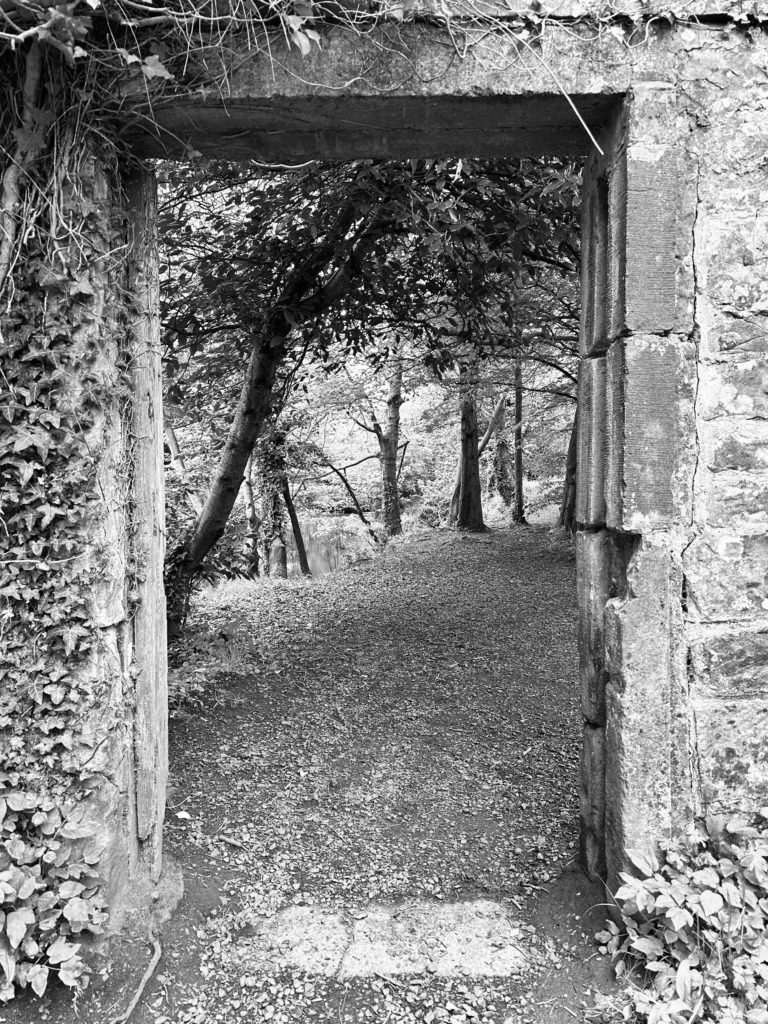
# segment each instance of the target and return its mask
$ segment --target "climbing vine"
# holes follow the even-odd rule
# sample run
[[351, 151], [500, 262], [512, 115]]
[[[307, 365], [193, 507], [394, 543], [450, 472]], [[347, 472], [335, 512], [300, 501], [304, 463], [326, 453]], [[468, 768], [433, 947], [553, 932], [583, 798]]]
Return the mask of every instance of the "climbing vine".
[[85, 815], [86, 800], [102, 783], [104, 749], [115, 726], [108, 712], [111, 681], [102, 669], [102, 640], [95, 610], [102, 581], [93, 567], [108, 558], [94, 547], [94, 516], [106, 512], [97, 471], [112, 426], [102, 416], [106, 396], [122, 386], [99, 327], [109, 277], [111, 213], [94, 188], [82, 189], [82, 182], [96, 183], [86, 158], [72, 147], [68, 153], [59, 148], [61, 182], [56, 209], [49, 211], [44, 229], [58, 241], [55, 259], [49, 249], [31, 243], [14, 278], [14, 302], [3, 311], [0, 389], [0, 665], [4, 684], [0, 696], [0, 902], [0, 1001], [13, 997], [15, 985], [43, 992], [53, 971], [64, 984], [82, 986], [87, 976], [81, 953], [81, 936], [101, 930], [105, 914], [97, 868], [104, 842]]

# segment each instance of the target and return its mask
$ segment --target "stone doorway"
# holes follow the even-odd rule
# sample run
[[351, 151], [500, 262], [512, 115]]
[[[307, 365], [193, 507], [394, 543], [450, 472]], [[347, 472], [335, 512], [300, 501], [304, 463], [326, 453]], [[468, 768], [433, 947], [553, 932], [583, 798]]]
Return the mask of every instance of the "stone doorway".
[[[169, 109], [160, 121], [198, 150], [223, 146], [230, 157], [247, 157], [281, 120], [269, 157], [290, 160], [309, 159], [316, 143], [323, 154], [352, 157], [373, 153], [389, 155], [464, 145], [486, 153], [585, 154], [581, 351], [576, 512], [582, 696], [584, 723], [581, 792], [582, 860], [590, 875], [614, 879], [625, 864], [625, 849], [650, 843], [688, 821], [695, 810], [688, 798], [672, 797], [675, 784], [690, 793], [690, 781], [656, 765], [658, 748], [674, 751], [677, 740], [671, 733], [675, 635], [680, 628], [680, 526], [690, 521], [693, 438], [692, 343], [671, 334], [677, 324], [678, 186], [674, 88], [666, 83], [646, 83], [625, 95], [575, 97], [582, 125], [564, 98], [549, 95], [523, 99], [404, 101], [393, 114], [377, 99], [236, 107], [224, 136], [206, 105], [190, 110]], [[156, 803], [159, 836], [162, 779], [157, 758], [137, 767]], [[133, 194], [133, 207], [151, 235], [152, 182], [147, 178]], [[145, 749], [161, 752], [165, 739], [160, 714], [144, 718], [157, 735], [149, 738]], [[345, 125], [376, 122], [379, 135], [348, 136]], [[319, 121], [330, 127], [323, 142], [300, 126]], [[159, 691], [157, 685], [147, 687], [150, 703]], [[421, 121], [430, 127], [422, 132], [413, 126]], [[653, 411], [660, 395], [662, 412]], [[146, 152], [158, 151], [150, 140]]]
[[[131, 139], [136, 158], [201, 154], [268, 160], [391, 158], [470, 152], [480, 155], [586, 155], [577, 508], [581, 663], [585, 725], [582, 791], [583, 853], [586, 863], [613, 883], [630, 847], [649, 846], [686, 827], [698, 813], [747, 811], [765, 804], [768, 781], [763, 753], [768, 726], [765, 671], [768, 625], [766, 492], [765, 315], [768, 308], [765, 172], [768, 41], [714, 21], [650, 34], [642, 46], [629, 47], [608, 32], [591, 36], [554, 17], [541, 35], [539, 64], [512, 52], [504, 65], [459, 58], [428, 25], [412, 27], [419, 74], [383, 57], [374, 42], [330, 31], [322, 49], [275, 67], [252, 54], [234, 55], [227, 100], [206, 91], [156, 107], [151, 132]], [[99, 485], [82, 530], [77, 586], [85, 585], [89, 628], [99, 638], [98, 657], [71, 658], [65, 669], [94, 697], [70, 763], [86, 765], [98, 783], [81, 808], [104, 840], [100, 868], [113, 907], [128, 893], [128, 880], [159, 878], [166, 770], [165, 647], [161, 577], [163, 546], [159, 338], [153, 183], [148, 170], [110, 177], [95, 155], [82, 160], [80, 191], [70, 197], [97, 253], [130, 245], [128, 260], [91, 261], [76, 344], [95, 353], [102, 398], [90, 428], [99, 445], [79, 458]]]

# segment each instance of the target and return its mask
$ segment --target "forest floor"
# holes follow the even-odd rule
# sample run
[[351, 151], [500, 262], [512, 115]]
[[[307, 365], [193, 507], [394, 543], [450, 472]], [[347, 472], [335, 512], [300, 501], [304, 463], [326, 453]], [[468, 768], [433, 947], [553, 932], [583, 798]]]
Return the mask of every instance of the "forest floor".
[[[520, 527], [476, 536], [434, 530], [391, 544], [381, 557], [318, 579], [220, 586], [197, 600], [172, 682], [187, 698], [171, 721], [171, 783], [167, 821], [167, 851], [183, 870], [184, 898], [161, 930], [162, 959], [130, 1024], [180, 1024], [313, 1021], [322, 1024], [403, 1024], [407, 1022], [558, 1024], [603, 1019], [594, 1002], [614, 991], [610, 967], [592, 939], [604, 920], [604, 893], [576, 867], [580, 725], [575, 634], [574, 558], [570, 542], [542, 527]], [[78, 1005], [78, 1018], [87, 1024], [109, 1024], [126, 1008], [150, 953], [139, 944]], [[56, 998], [32, 1017], [2, 1009], [0, 1020], [73, 1020]]]

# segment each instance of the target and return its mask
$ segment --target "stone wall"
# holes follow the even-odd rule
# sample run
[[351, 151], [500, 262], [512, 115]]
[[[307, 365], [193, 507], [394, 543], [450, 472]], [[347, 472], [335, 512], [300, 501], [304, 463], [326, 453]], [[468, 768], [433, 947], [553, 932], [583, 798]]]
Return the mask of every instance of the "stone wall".
[[627, 849], [649, 845], [685, 828], [697, 814], [755, 809], [768, 797], [768, 681], [766, 489], [766, 369], [768, 297], [767, 165], [768, 95], [765, 46], [736, 49], [727, 34], [715, 45], [694, 47], [672, 81], [635, 83], [617, 119], [602, 136], [605, 157], [593, 156], [586, 171], [578, 493], [577, 498], [581, 669], [585, 731], [582, 777], [582, 854], [590, 870], [615, 882]]
[[[584, 728], [582, 787], [583, 855], [590, 869], [614, 880], [629, 847], [655, 843], [705, 811], [729, 812], [768, 803], [766, 665], [768, 650], [768, 430], [766, 374], [768, 339], [768, 36], [721, 22], [649, 31], [646, 43], [629, 48], [620, 33], [591, 33], [565, 20], [545, 26], [535, 60], [506, 36], [493, 60], [484, 62], [475, 48], [461, 61], [435, 27], [397, 27], [409, 47], [409, 63], [379, 47], [373, 31], [363, 40], [329, 28], [305, 61], [293, 50], [276, 67], [258, 55], [232, 54], [231, 98], [212, 90], [156, 106], [162, 133], [135, 137], [137, 155], [198, 150], [210, 155], [283, 159], [432, 156], [458, 152], [485, 155], [589, 154], [585, 185], [582, 363], [579, 386], [578, 589]], [[112, 219], [107, 248], [127, 247], [123, 269], [93, 267], [93, 305], [105, 380], [130, 370], [130, 402], [114, 392], [99, 413], [98, 470], [105, 502], [88, 526], [92, 616], [100, 635], [99, 661], [81, 672], [96, 672], [107, 695], [93, 717], [93, 738], [108, 724], [105, 743], [93, 743], [91, 769], [104, 783], [85, 808], [105, 839], [104, 874], [112, 904], [119, 906], [130, 880], [159, 878], [166, 764], [160, 387], [152, 182], [143, 176], [129, 183], [128, 215], [120, 220], [124, 199], [117, 187], [95, 197]], [[600, 155], [555, 82], [561, 84], [604, 149]]]

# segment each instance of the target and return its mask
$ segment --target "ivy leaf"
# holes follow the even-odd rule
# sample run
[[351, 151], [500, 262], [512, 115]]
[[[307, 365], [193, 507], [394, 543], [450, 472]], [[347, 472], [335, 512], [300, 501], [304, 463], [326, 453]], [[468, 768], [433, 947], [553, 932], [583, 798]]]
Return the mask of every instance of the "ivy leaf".
[[135, 63], [141, 63], [141, 57], [131, 53], [126, 49], [119, 46], [116, 50], [127, 66]]
[[67, 880], [59, 887], [58, 894], [62, 900], [70, 900], [74, 897], [78, 896], [83, 892], [85, 887], [82, 883], [72, 880]]
[[83, 927], [89, 922], [88, 903], [78, 895], [69, 900], [63, 911], [64, 916], [71, 924], [75, 932], [81, 931]]
[[16, 949], [20, 945], [26, 934], [27, 928], [35, 923], [35, 915], [33, 910], [28, 907], [23, 907], [8, 914], [6, 920], [6, 933], [12, 949]]
[[652, 936], [634, 938], [631, 943], [632, 947], [642, 953], [650, 959], [657, 959], [662, 956], [664, 951], [663, 944], [660, 939]]
[[17, 895], [20, 900], [24, 900], [31, 896], [35, 889], [36, 881], [33, 875], [25, 875], [23, 880], [17, 890]]
[[72, 282], [69, 286], [69, 294], [73, 297], [80, 295], [90, 296], [95, 294], [93, 287], [89, 279], [89, 273], [86, 271]]
[[701, 893], [700, 900], [702, 908], [706, 916], [710, 918], [718, 914], [723, 907], [724, 903], [722, 896], [718, 893], [706, 890]]
[[744, 869], [744, 873], [747, 879], [754, 884], [763, 887], [768, 887], [768, 865], [764, 857], [755, 851], [750, 851], [741, 858], [739, 862]]
[[626, 851], [631, 861], [646, 877], [650, 877], [659, 870], [659, 863], [654, 853], [636, 849]]
[[6, 795], [5, 799], [8, 807], [13, 811], [30, 810], [35, 808], [37, 802], [33, 794], [25, 792], [15, 792]]
[[16, 970], [16, 959], [6, 952], [0, 952], [0, 966], [2, 966], [4, 972], [7, 985], [11, 985], [14, 979]]
[[46, 989], [49, 973], [48, 967], [40, 964], [34, 964], [31, 968], [28, 975], [28, 981], [36, 995], [42, 996]]
[[174, 76], [163, 64], [159, 55], [154, 54], [145, 58], [143, 63], [141, 69], [146, 79], [151, 80], [156, 78], [169, 80], [173, 80]]
[[77, 987], [84, 972], [84, 966], [79, 957], [75, 957], [62, 966], [59, 972], [59, 980], [64, 984], [70, 987]]
[[48, 947], [46, 953], [48, 960], [51, 964], [56, 964], [63, 963], [73, 958], [77, 953], [80, 948], [78, 944], [68, 943], [64, 937], [60, 936]]
[[676, 932], [679, 932], [688, 927], [692, 926], [693, 922], [693, 917], [689, 911], [685, 909], [677, 907], [673, 907], [665, 912], [665, 918], [669, 921]]
[[84, 838], [92, 836], [94, 832], [93, 826], [74, 822], [67, 822], [62, 827], [59, 834], [62, 838], [69, 839], [73, 839]]

